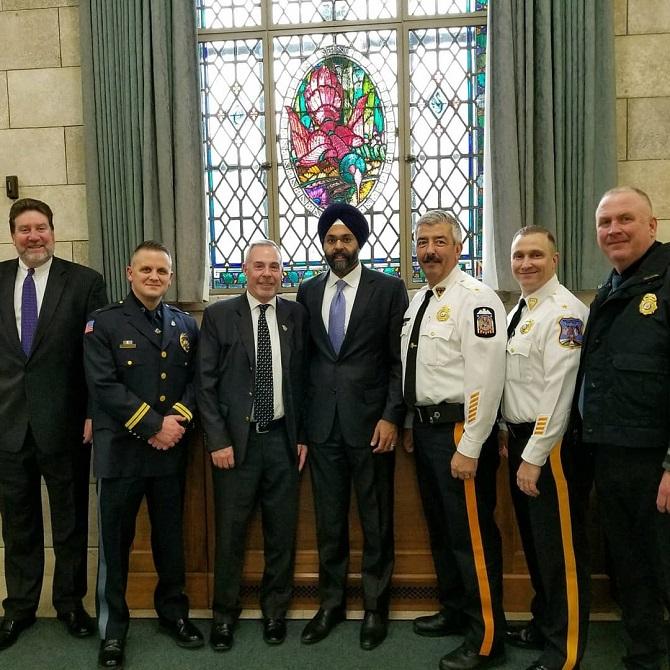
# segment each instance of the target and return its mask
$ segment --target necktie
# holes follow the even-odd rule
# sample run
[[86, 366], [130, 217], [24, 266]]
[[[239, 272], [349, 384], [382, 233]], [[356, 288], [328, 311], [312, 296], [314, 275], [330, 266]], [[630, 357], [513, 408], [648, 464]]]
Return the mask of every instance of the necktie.
[[416, 366], [419, 335], [421, 323], [429, 302], [433, 294], [432, 290], [427, 290], [424, 296], [424, 299], [416, 314], [411, 333], [407, 351], [404, 386], [404, 397], [406, 404], [410, 407], [416, 406]]
[[274, 404], [271, 343], [269, 330], [266, 318], [266, 312], [269, 306], [268, 304], [260, 304], [259, 309], [256, 366], [254, 401], [254, 415], [256, 422], [262, 426], [267, 426], [272, 420], [274, 416]]
[[513, 335], [516, 328], [519, 323], [523, 309], [526, 305], [525, 299], [521, 298], [509, 324], [507, 328], [507, 335], [508, 339]]
[[611, 279], [611, 287], [610, 294], [616, 291], [619, 287], [623, 281], [623, 276], [616, 272], [613, 272]]
[[329, 314], [328, 334], [335, 353], [339, 354], [345, 335], [345, 327], [346, 300], [343, 291], [347, 284], [344, 280], [338, 280], [336, 284], [336, 293], [332, 300], [330, 307]]
[[29, 356], [31, 351], [38, 320], [36, 286], [33, 278], [34, 272], [34, 268], [29, 268], [22, 289], [21, 312], [21, 339], [22, 347], [26, 355]]

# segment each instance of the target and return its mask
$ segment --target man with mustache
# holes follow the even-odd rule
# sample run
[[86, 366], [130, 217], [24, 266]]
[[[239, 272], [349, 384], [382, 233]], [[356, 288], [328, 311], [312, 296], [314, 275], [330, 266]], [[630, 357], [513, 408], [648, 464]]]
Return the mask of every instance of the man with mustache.
[[54, 257], [55, 241], [52, 209], [42, 201], [28, 198], [15, 201], [9, 212], [9, 226], [18, 259], [0, 263], [0, 412], [3, 428], [0, 438], [0, 510], [5, 551], [5, 575], [8, 597], [3, 601], [4, 617], [0, 625], [0, 651], [15, 643], [22, 631], [34, 623], [42, 585], [44, 561], [41, 478], [45, 481], [50, 500], [54, 555], [53, 605], [70, 634], [76, 637], [92, 636], [95, 626], [81, 604], [87, 588], [88, 500], [92, 430], [86, 407], [87, 397], [82, 358], [83, 333], [88, 314], [108, 301], [102, 275], [83, 266]]
[[427, 523], [438, 585], [441, 610], [435, 615], [420, 617], [414, 621], [415, 633], [432, 637], [465, 633], [464, 643], [440, 659], [440, 670], [467, 670], [496, 667], [505, 661], [504, 643], [505, 619], [502, 607], [502, 565], [501, 538], [493, 517], [496, 498], [496, 472], [499, 460], [496, 440], [491, 435], [503, 389], [505, 362], [504, 308], [494, 291], [461, 270], [457, 265], [462, 249], [462, 229], [456, 217], [438, 209], [424, 214], [418, 221], [414, 232], [417, 258], [429, 285], [417, 292], [406, 313], [402, 331], [402, 346], [404, 397], [409, 410], [403, 440], [406, 451], [415, 452], [417, 476]]
[[310, 345], [308, 406], [306, 424], [310, 447], [310, 469], [315, 503], [319, 560], [320, 610], [304, 629], [301, 640], [305, 644], [317, 643], [328, 635], [334, 626], [345, 618], [349, 548], [348, 517], [353, 481], [364, 538], [361, 574], [365, 614], [360, 633], [360, 646], [367, 651], [378, 646], [386, 638], [390, 583], [394, 561], [393, 511], [394, 449], [398, 442], [398, 428], [404, 416], [402, 397], [399, 340], [402, 316], [407, 305], [406, 289], [400, 279], [362, 267], [358, 253], [370, 234], [367, 221], [358, 209], [348, 204], [336, 203], [328, 206], [319, 218], [318, 233], [330, 271], [300, 284], [297, 300], [306, 307], [310, 318]]

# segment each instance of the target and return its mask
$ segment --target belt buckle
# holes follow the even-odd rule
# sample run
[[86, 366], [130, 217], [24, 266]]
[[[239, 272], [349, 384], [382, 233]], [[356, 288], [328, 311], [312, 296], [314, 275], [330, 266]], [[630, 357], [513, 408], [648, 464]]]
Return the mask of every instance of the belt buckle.
[[267, 424], [263, 427], [260, 423], [257, 422], [255, 426], [255, 430], [257, 434], [265, 434], [270, 432], [269, 424]]
[[436, 410], [430, 415], [428, 420], [430, 424], [436, 423], [440, 420], [441, 415], [440, 411]]

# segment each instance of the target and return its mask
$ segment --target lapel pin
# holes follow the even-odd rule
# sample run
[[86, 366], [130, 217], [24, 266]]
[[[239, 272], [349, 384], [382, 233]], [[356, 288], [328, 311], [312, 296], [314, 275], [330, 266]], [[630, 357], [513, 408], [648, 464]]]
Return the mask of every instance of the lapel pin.
[[288, 330], [286, 325], [282, 324], [282, 326], [281, 326], [284, 332], [288, 332], [286, 331]]

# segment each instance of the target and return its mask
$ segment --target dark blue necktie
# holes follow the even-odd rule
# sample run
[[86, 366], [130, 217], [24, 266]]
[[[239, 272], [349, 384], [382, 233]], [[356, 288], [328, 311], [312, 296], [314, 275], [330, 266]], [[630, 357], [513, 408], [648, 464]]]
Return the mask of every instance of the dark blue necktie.
[[21, 342], [23, 350], [28, 357], [31, 351], [38, 320], [37, 299], [36, 287], [33, 276], [35, 271], [34, 268], [29, 268], [22, 289], [21, 312]]
[[346, 300], [343, 291], [347, 284], [344, 280], [338, 280], [336, 284], [336, 293], [332, 300], [330, 307], [329, 314], [328, 334], [335, 353], [339, 354], [345, 335], [345, 326]]

